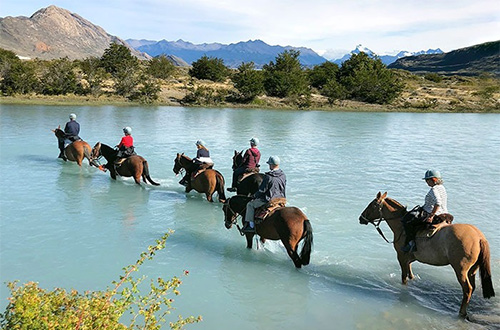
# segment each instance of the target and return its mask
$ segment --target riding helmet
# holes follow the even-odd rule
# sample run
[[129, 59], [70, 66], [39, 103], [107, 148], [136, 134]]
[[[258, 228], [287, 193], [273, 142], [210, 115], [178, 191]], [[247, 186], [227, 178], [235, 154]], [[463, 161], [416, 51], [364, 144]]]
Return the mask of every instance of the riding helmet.
[[279, 165], [280, 163], [280, 158], [277, 156], [270, 156], [267, 162], [265, 163], [272, 165]]
[[441, 177], [441, 175], [439, 171], [435, 170], [427, 170], [423, 179], [424, 180], [430, 179], [432, 178], [436, 178], [440, 179]]
[[205, 146], [205, 142], [202, 140], [198, 140], [196, 143], [197, 146]]
[[123, 128], [123, 132], [130, 135], [132, 131], [131, 127], [126, 126], [128, 127]]
[[74, 120], [76, 119], [76, 114], [72, 113], [69, 115], [69, 119]]
[[251, 145], [256, 146], [259, 144], [259, 139], [254, 137], [250, 139], [250, 141]]

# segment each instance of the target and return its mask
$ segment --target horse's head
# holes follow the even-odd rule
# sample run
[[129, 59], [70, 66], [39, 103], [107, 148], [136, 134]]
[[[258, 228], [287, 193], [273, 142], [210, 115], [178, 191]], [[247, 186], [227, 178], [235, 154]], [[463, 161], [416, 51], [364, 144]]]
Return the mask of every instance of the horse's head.
[[229, 230], [233, 224], [236, 224], [237, 218], [239, 215], [243, 215], [246, 209], [246, 205], [251, 199], [251, 197], [236, 195], [226, 200], [223, 207], [225, 226]]
[[98, 141], [92, 149], [90, 157], [90, 164], [96, 167], [99, 167], [99, 165], [97, 162], [98, 158], [102, 156], [101, 153], [101, 143], [99, 142]]
[[59, 139], [63, 139], [65, 138], [65, 134], [63, 130], [60, 128], [60, 124], [56, 129], [52, 130], [57, 138]]
[[175, 159], [174, 160], [174, 164], [173, 171], [177, 176], [181, 170], [184, 166], [182, 164], [182, 160], [181, 162], [182, 157], [184, 154], [177, 153], [177, 155]]
[[238, 153], [235, 149], [234, 154], [234, 155], [232, 159], [233, 161], [232, 169], [234, 170], [239, 167], [240, 167], [243, 161], [243, 150], [239, 152]]
[[359, 219], [360, 224], [362, 224], [366, 225], [369, 223], [371, 223], [376, 220], [382, 218], [382, 209], [384, 200], [387, 196], [387, 191], [383, 194], [379, 191], [376, 197], [365, 209], [360, 216]]

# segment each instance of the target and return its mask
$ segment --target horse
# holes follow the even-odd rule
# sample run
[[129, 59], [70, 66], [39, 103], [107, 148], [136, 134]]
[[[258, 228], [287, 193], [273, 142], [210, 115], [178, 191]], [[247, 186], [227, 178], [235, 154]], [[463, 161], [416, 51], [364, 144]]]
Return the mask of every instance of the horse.
[[387, 197], [387, 191], [382, 195], [380, 191], [376, 197], [365, 209], [359, 217], [360, 224], [374, 224], [381, 236], [386, 238], [378, 226], [381, 221], [386, 221], [394, 235], [393, 246], [397, 253], [397, 257], [402, 271], [402, 282], [405, 286], [409, 280], [414, 278], [410, 264], [415, 261], [437, 266], [451, 265], [462, 288], [463, 296], [459, 312], [460, 316], [465, 318], [467, 314], [467, 309], [471, 296], [475, 289], [475, 274], [479, 268], [481, 277], [483, 297], [488, 298], [495, 296], [491, 277], [489, 244], [482, 232], [473, 225], [463, 224], [444, 225], [430, 238], [417, 234], [417, 251], [409, 253], [401, 251], [405, 238], [405, 234], [401, 219], [407, 212], [406, 208], [396, 201]]
[[[246, 232], [245, 234], [247, 242], [247, 248], [252, 249], [253, 236], [256, 234], [260, 236], [262, 243], [265, 239], [276, 240], [281, 240], [289, 256], [297, 269], [309, 264], [313, 241], [313, 233], [311, 224], [306, 215], [297, 207], [279, 207], [263, 221], [255, 224], [256, 233]], [[235, 223], [242, 236], [243, 234], [237, 222], [237, 217], [242, 214], [242, 222], [245, 215], [246, 205], [252, 198], [247, 196], [235, 195], [227, 200], [223, 206], [225, 226], [229, 230]], [[302, 239], [304, 242], [300, 255], [297, 252], [299, 243]]]
[[[219, 202], [224, 202], [226, 198], [224, 190], [225, 181], [223, 175], [219, 171], [212, 169], [206, 169], [194, 178], [190, 178], [191, 184], [186, 187], [186, 193], [190, 192], [193, 189], [199, 193], [205, 193], [206, 197], [209, 202], [213, 202], [212, 194], [217, 190]], [[174, 165], [173, 172], [178, 175], [182, 168], [191, 173], [197, 169], [197, 165], [193, 163], [192, 159], [182, 153], [181, 155], [179, 152], [174, 160]]]
[[[140, 185], [141, 181], [141, 176], [146, 185], [148, 182], [156, 186], [161, 185], [151, 179], [149, 172], [148, 162], [142, 156], [134, 155], [127, 157], [118, 167], [114, 164], [117, 157], [118, 150], [98, 141], [92, 150], [91, 156], [92, 160], [91, 164], [102, 169], [103, 167], [109, 170], [111, 178], [115, 180], [117, 174], [124, 177], [133, 177], [136, 184]], [[104, 157], [108, 162], [103, 166], [99, 166], [96, 162], [100, 157]]]
[[[246, 176], [240, 181], [236, 185], [237, 195], [245, 195], [250, 196], [257, 192], [261, 183], [263, 182], [264, 174], [256, 172]], [[235, 150], [234, 152], [232, 169], [234, 170], [239, 167], [240, 167], [243, 161], [243, 150], [239, 152]]]
[[[91, 163], [91, 149], [90, 145], [86, 142], [82, 140], [77, 140], [65, 147], [64, 152], [65, 157], [69, 160], [76, 162], [81, 168], [83, 159], [86, 158], [89, 162], [89, 166]], [[65, 132], [59, 127], [53, 130], [52, 130], [57, 138], [60, 140], [65, 140]]]

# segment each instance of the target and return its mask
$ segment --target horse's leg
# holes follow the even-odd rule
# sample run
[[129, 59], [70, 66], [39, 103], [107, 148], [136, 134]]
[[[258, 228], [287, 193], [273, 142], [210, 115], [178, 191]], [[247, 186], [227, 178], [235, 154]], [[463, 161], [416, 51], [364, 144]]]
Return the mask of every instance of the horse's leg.
[[253, 238], [254, 234], [252, 233], [246, 233], [247, 247], [248, 249], [252, 249], [253, 243]]
[[410, 261], [408, 264], [408, 276], [410, 280], [413, 280], [414, 279], [414, 275], [412, 271], [412, 266]]
[[292, 242], [291, 236], [290, 238], [289, 236], [288, 239], [281, 238], [281, 240], [284, 245], [289, 256], [292, 260], [296, 268], [301, 268], [302, 264], [302, 262], [297, 252], [297, 248], [298, 242]]
[[209, 202], [213, 202], [212, 194], [211, 194], [208, 192], [204, 193], [206, 194], [206, 197]]
[[400, 252], [399, 251], [397, 257], [400, 265], [401, 271], [402, 272], [401, 276], [402, 284], [405, 285], [409, 282], [408, 281], [409, 275], [413, 279], [413, 275], [411, 269], [410, 263], [407, 257], [404, 253]]
[[457, 265], [452, 265], [455, 271], [458, 280], [462, 288], [463, 294], [462, 302], [460, 308], [459, 315], [464, 318], [467, 316], [467, 309], [472, 293], [472, 286], [469, 280], [468, 272], [463, 265], [459, 264]]

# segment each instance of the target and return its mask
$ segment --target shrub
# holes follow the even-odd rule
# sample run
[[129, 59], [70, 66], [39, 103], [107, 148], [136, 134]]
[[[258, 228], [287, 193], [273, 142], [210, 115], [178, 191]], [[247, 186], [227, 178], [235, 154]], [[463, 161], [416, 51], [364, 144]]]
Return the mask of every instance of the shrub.
[[142, 103], [149, 104], [153, 103], [159, 99], [159, 94], [161, 90], [160, 85], [156, 81], [152, 80], [146, 80], [138, 89], [137, 91], [133, 93], [130, 97], [131, 100], [136, 100]]
[[190, 88], [190, 92], [182, 99], [182, 103], [201, 105], [216, 105], [224, 102], [229, 93], [228, 90], [221, 88], [214, 88], [207, 86], [199, 86], [198, 88], [194, 87]]
[[266, 93], [270, 96], [281, 97], [281, 98], [294, 96], [307, 95], [310, 93], [307, 78], [298, 58], [300, 54], [300, 52], [296, 50], [287, 50], [277, 55], [276, 59], [276, 63], [272, 62], [263, 66], [264, 76], [264, 86]]
[[48, 95], [64, 95], [70, 93], [77, 93], [81, 91], [81, 86], [77, 80], [74, 70], [74, 64], [67, 57], [46, 62], [46, 67], [43, 67], [39, 87], [40, 93]]
[[146, 73], [155, 78], [162, 79], [168, 79], [173, 75], [175, 71], [175, 67], [173, 63], [164, 55], [160, 55], [150, 60], [147, 64]]
[[38, 83], [35, 66], [33, 62], [22, 62], [13, 52], [1, 49], [0, 50], [0, 90], [4, 95], [23, 94], [32, 92], [36, 87]]
[[129, 72], [135, 71], [138, 67], [138, 59], [132, 55], [130, 50], [126, 46], [114, 43], [111, 43], [109, 47], [104, 51], [104, 53], [100, 59], [101, 65], [106, 71], [114, 76], [120, 72], [126, 71]]
[[208, 57], [205, 55], [196, 61], [192, 63], [192, 67], [189, 71], [189, 76], [199, 79], [205, 79], [210, 80], [216, 82], [220, 82], [224, 81], [227, 77], [229, 73], [228, 68], [224, 64], [222, 59], [218, 58]]
[[425, 79], [431, 81], [438, 83], [442, 81], [443, 81], [443, 77], [440, 75], [436, 73], [428, 73], [424, 75], [424, 77]]
[[263, 77], [262, 71], [255, 70], [255, 66], [253, 62], [243, 63], [238, 67], [238, 71], [233, 76], [232, 80], [236, 89], [239, 91], [241, 100], [246, 102], [250, 102], [256, 97], [260, 95], [264, 92]]
[[337, 75], [339, 70], [339, 66], [332, 62], [327, 61], [323, 63], [315, 66], [311, 69], [307, 71], [308, 78], [311, 86], [317, 88], [321, 90], [327, 83], [329, 81], [333, 79], [337, 80]]
[[[179, 295], [178, 287], [183, 283], [176, 276], [167, 281], [159, 277], [156, 281], [151, 280], [149, 293], [142, 295], [137, 287], [145, 278], [134, 279], [131, 275], [146, 259], [151, 260], [157, 251], [163, 249], [170, 233], [166, 234], [145, 252], [141, 253], [140, 259], [134, 264], [124, 268], [124, 274], [119, 281], [113, 283], [114, 287], [105, 291], [99, 291], [80, 293], [75, 290], [67, 291], [60, 288], [49, 291], [39, 288], [37, 283], [30, 282], [18, 287], [16, 282], [12, 282], [7, 285], [11, 292], [9, 303], [4, 313], [0, 314], [0, 323], [3, 329], [15, 330], [46, 329], [78, 329], [83, 330], [104, 329], [129, 330], [134, 329], [157, 330], [166, 322], [165, 317], [171, 313], [173, 300], [168, 294]], [[201, 317], [196, 318], [191, 316], [185, 319], [179, 316], [177, 321], [170, 323], [170, 329], [181, 329], [187, 324], [201, 321]], [[131, 316], [129, 326], [120, 323], [120, 318], [128, 311]]]

